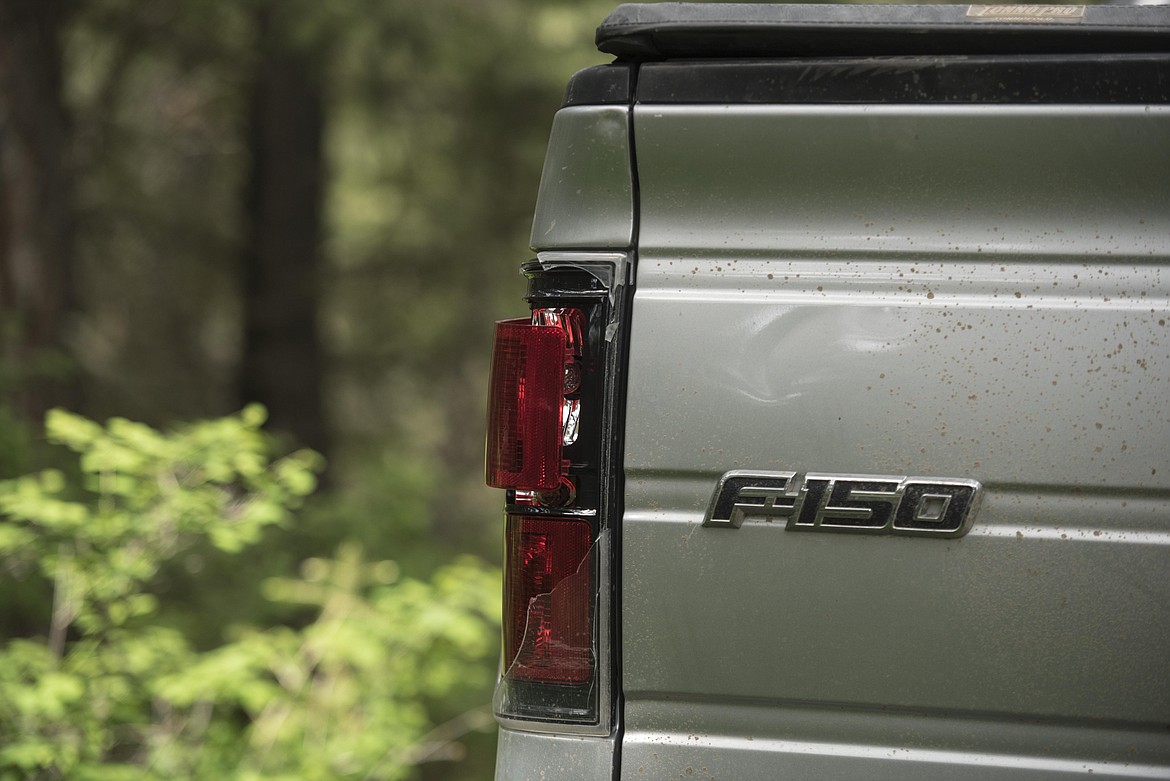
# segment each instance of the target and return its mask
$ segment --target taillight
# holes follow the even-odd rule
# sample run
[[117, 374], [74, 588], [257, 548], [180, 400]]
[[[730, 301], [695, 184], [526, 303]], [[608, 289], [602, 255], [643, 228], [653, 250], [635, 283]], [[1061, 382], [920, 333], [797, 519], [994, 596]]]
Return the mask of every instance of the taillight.
[[490, 381], [486, 467], [486, 484], [499, 488], [533, 490], [550, 490], [558, 488], [561, 470], [562, 432], [561, 417], [564, 383], [565, 332], [558, 326], [531, 325], [527, 319], [497, 322]]
[[506, 489], [505, 570], [502, 673], [494, 704], [500, 722], [526, 729], [607, 735], [613, 722], [610, 577], [614, 565], [611, 529], [617, 513], [619, 476], [616, 460], [620, 439], [614, 404], [619, 354], [614, 340], [623, 299], [626, 256], [614, 253], [544, 254], [522, 268], [529, 280], [530, 317], [497, 323], [490, 381], [486, 465], [487, 484]]
[[512, 680], [568, 684], [588, 684], [594, 672], [592, 620], [594, 611], [593, 564], [590, 554], [593, 538], [592, 526], [585, 520], [509, 515], [507, 525], [507, 560], [505, 564], [505, 614], [508, 626], [504, 641], [504, 657]]

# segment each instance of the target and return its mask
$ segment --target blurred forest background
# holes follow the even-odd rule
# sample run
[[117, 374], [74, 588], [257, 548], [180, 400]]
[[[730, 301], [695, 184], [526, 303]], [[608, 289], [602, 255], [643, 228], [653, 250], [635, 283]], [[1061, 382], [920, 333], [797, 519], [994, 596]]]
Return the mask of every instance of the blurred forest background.
[[606, 60], [593, 49], [592, 31], [614, 3], [531, 0], [350, 0], [338, 4], [300, 0], [0, 0], [0, 600], [0, 779], [245, 778], [490, 778], [496, 739], [489, 705], [498, 659], [500, 497], [482, 485], [482, 434], [491, 321], [525, 311], [517, 264], [526, 259], [531, 213], [551, 121], [569, 73]]

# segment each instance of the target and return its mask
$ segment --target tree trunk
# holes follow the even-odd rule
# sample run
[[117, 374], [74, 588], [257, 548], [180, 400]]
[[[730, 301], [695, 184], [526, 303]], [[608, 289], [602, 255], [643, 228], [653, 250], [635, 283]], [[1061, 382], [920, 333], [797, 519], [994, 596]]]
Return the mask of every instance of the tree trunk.
[[319, 46], [294, 42], [281, 23], [279, 4], [258, 13], [258, 51], [250, 110], [249, 141], [252, 163], [245, 204], [247, 222], [245, 256], [245, 340], [241, 384], [243, 401], [259, 401], [269, 408], [271, 428], [292, 434], [298, 442], [326, 453], [330, 440], [324, 412], [322, 388], [324, 361], [319, 335], [318, 314], [321, 274], [322, 206], [325, 173], [323, 143], [325, 116], [324, 77]]
[[73, 222], [68, 120], [62, 95], [60, 31], [66, 14], [62, 0], [3, 0], [0, 4], [0, 389], [12, 402], [12, 412], [38, 425], [49, 406], [71, 403], [64, 350], [66, 317], [74, 301], [71, 282]]

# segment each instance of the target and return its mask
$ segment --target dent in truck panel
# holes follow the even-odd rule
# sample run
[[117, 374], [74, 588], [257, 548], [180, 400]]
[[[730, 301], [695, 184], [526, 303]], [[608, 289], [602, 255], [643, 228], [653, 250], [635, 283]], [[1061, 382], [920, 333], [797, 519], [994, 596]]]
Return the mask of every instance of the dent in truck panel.
[[[707, 474], [708, 499], [719, 475], [730, 469], [808, 469], [863, 474], [932, 474], [977, 479], [986, 485], [1025, 484], [1087, 490], [1170, 492], [1170, 270], [1170, 232], [1156, 263], [1136, 264], [1127, 258], [1030, 263], [1007, 257], [943, 262], [934, 258], [823, 260], [641, 258], [635, 312], [641, 327], [632, 346], [628, 466]], [[686, 415], [687, 426], [663, 425]]]

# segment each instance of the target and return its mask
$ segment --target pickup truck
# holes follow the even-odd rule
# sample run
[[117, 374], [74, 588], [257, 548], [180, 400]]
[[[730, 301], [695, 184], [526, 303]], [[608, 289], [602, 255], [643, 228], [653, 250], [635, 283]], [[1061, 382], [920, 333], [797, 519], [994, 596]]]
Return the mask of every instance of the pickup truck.
[[496, 324], [488, 417], [487, 483], [506, 490], [503, 661], [496, 698], [499, 779], [963, 779], [1170, 778], [1170, 6], [661, 5], [621, 5], [597, 29], [597, 46], [616, 60], [575, 74], [554, 121], [534, 217], [525, 316]]

